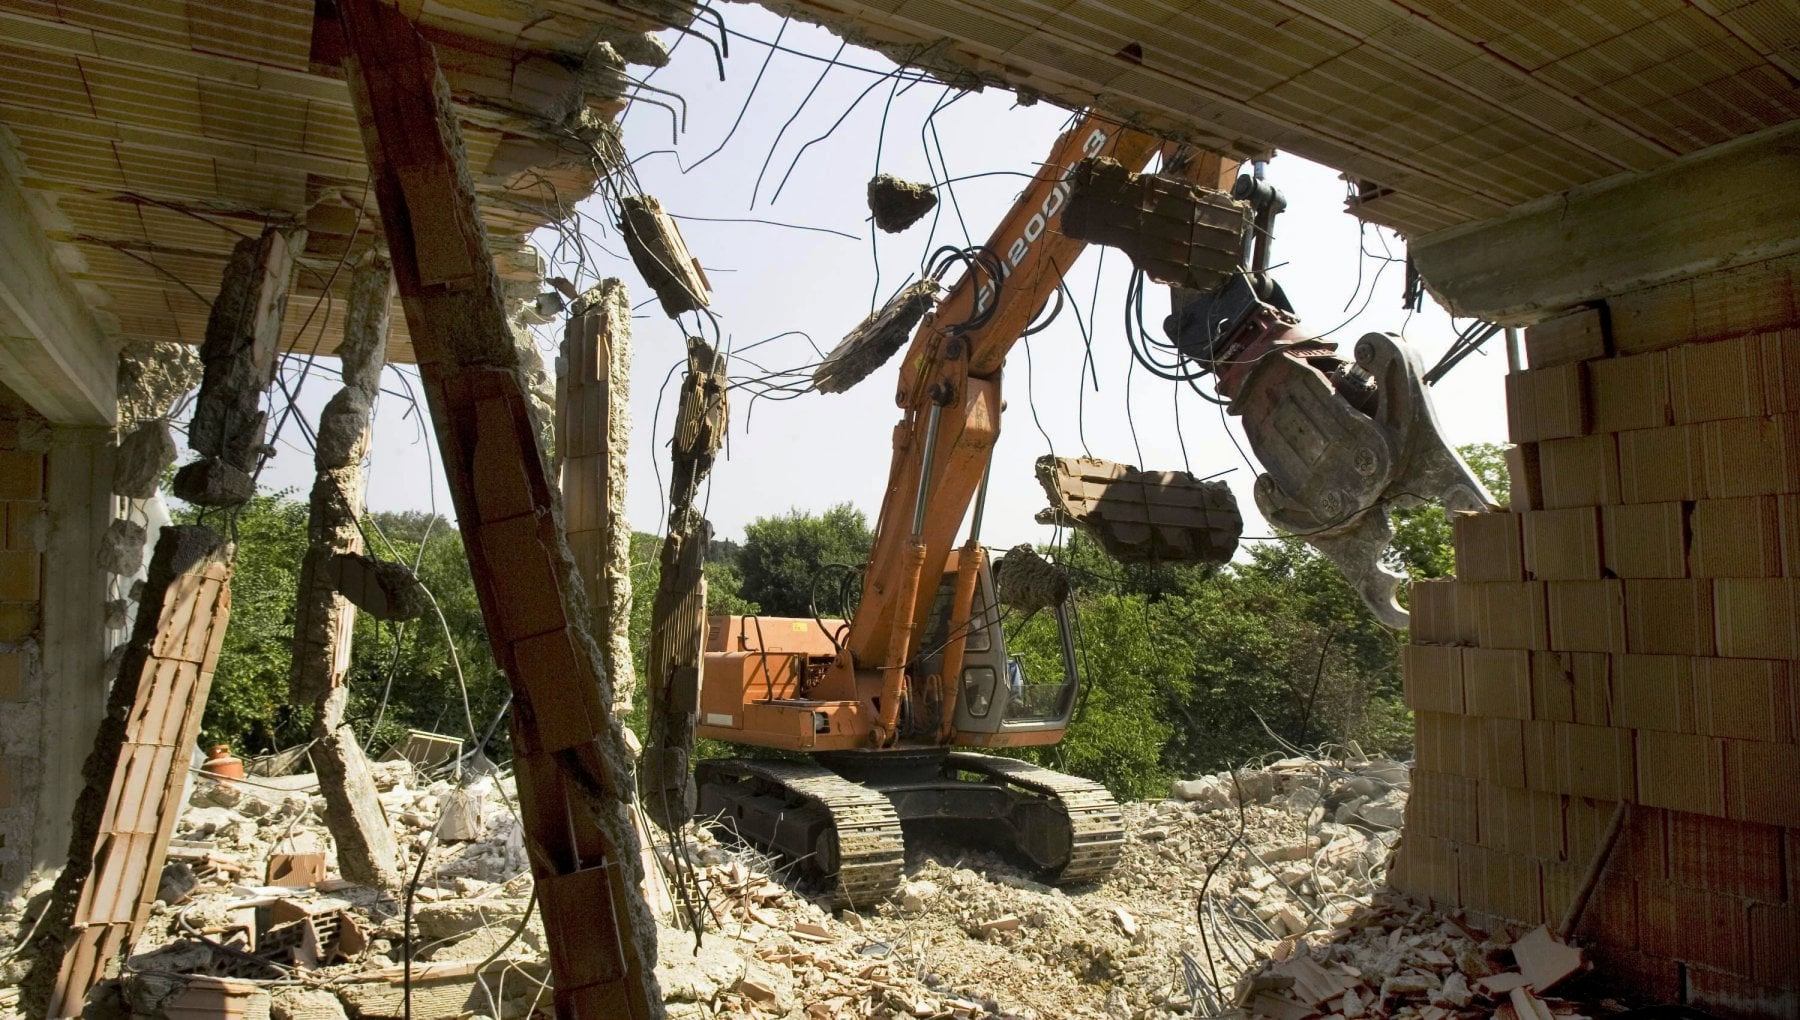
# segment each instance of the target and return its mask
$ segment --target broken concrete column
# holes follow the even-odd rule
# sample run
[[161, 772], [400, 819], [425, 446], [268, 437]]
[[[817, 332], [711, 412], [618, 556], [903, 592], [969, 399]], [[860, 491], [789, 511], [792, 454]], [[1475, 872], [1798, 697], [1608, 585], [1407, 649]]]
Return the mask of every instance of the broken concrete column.
[[630, 711], [636, 676], [628, 630], [633, 596], [630, 577], [631, 535], [625, 512], [629, 436], [630, 306], [623, 282], [609, 278], [582, 296], [570, 310], [557, 371], [556, 448], [559, 454], [566, 534], [588, 594], [591, 627], [613, 685], [614, 712], [622, 716]]
[[433, 49], [401, 11], [378, 0], [339, 0], [348, 53], [345, 70], [442, 459], [496, 663], [513, 688], [511, 728], [522, 819], [554, 978], [554, 1009], [560, 1017], [656, 1020], [664, 1014], [655, 976], [656, 927], [639, 889], [643, 880], [639, 841], [631, 820], [632, 761], [599, 649], [588, 632], [585, 593], [564, 537], [560, 505], [531, 414], [519, 352], [471, 183], [459, 123]]
[[700, 339], [688, 339], [688, 369], [683, 381], [672, 449], [669, 528], [660, 554], [661, 572], [653, 606], [646, 673], [649, 728], [637, 779], [646, 812], [661, 826], [672, 831], [688, 819], [695, 807], [690, 762], [693, 745], [706, 619], [705, 553], [711, 537], [711, 526], [693, 505], [700, 486], [724, 438], [728, 421], [726, 358]]
[[161, 873], [164, 853], [178, 813], [189, 749], [194, 746], [230, 610], [231, 549], [217, 534], [202, 526], [164, 527], [152, 558], [136, 626], [123, 655], [94, 744], [82, 771], [85, 782], [75, 805], [67, 864], [54, 886], [44, 921], [30, 949], [34, 961], [21, 989], [28, 1016], [79, 1017], [88, 990], [109, 973], [147, 917]]
[[315, 481], [309, 503], [308, 547], [298, 578], [289, 691], [294, 702], [314, 704], [312, 759], [326, 804], [326, 822], [337, 845], [340, 872], [349, 880], [385, 889], [398, 885], [398, 851], [362, 751], [342, 717], [347, 694], [342, 685], [349, 667], [355, 608], [333, 585], [335, 557], [360, 554], [364, 545], [358, 523], [364, 509], [362, 461], [370, 439], [371, 414], [383, 367], [393, 289], [393, 269], [385, 257], [370, 253], [354, 271], [339, 356], [344, 385], [320, 413], [315, 440]]
[[189, 444], [203, 459], [179, 470], [173, 485], [176, 496], [197, 505], [215, 507], [240, 506], [254, 494], [254, 478], [263, 455], [266, 415], [261, 409], [262, 396], [274, 378], [284, 308], [297, 256], [305, 245], [306, 231], [269, 229], [257, 238], [240, 241], [234, 248], [210, 313], [200, 356], [205, 370], [189, 431]]

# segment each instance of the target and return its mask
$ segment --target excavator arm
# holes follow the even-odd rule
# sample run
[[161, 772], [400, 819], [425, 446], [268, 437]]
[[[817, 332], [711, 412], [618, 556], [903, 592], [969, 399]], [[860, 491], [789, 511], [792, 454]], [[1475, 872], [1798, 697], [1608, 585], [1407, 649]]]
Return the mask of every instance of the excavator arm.
[[[960, 527], [986, 472], [1000, 427], [1002, 364], [1035, 315], [1042, 310], [1086, 245], [1055, 229], [1069, 194], [1068, 173], [1083, 159], [1105, 157], [1137, 169], [1160, 147], [1156, 139], [1088, 114], [1060, 136], [1048, 157], [983, 247], [963, 254], [967, 270], [918, 328], [901, 365], [896, 401], [904, 413], [894, 432], [890, 471], [860, 600], [845, 642], [846, 668], [882, 674], [878, 743], [892, 741], [906, 664], [917, 651], [931, 603]], [[969, 555], [960, 559], [959, 570], [973, 570], [978, 554], [971, 542]], [[967, 620], [967, 603], [953, 607], [952, 620]], [[974, 588], [958, 583], [959, 599]]]

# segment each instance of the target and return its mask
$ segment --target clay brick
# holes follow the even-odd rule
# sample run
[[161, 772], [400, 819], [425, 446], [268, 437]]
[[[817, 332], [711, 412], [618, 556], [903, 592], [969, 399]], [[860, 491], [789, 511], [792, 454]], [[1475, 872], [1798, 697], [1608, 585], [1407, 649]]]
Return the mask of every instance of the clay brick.
[[1452, 525], [1457, 577], [1459, 581], [1520, 581], [1525, 579], [1521, 532], [1522, 515], [1502, 512], [1460, 513], [1452, 516]]
[[1721, 500], [1701, 500], [1694, 504], [1690, 517], [1692, 536], [1689, 559], [1690, 574], [1694, 577], [1777, 577], [1782, 573], [1782, 555], [1778, 499], [1772, 496], [1751, 496]]
[[1459, 882], [1463, 908], [1533, 925], [1543, 921], [1541, 868], [1539, 862], [1529, 858], [1479, 847], [1465, 846], [1459, 854]]
[[1530, 786], [1530, 758], [1526, 742], [1526, 722], [1509, 719], [1473, 719], [1479, 738], [1479, 767], [1477, 775], [1483, 782], [1514, 788], [1526, 788]]
[[1590, 431], [1591, 419], [1584, 364], [1572, 363], [1512, 373], [1505, 378], [1510, 439], [1515, 443], [1581, 436]]
[[40, 554], [34, 551], [9, 551], [0, 551], [0, 602], [36, 602], [40, 596]]
[[1412, 793], [1408, 803], [1408, 835], [1416, 831], [1426, 836], [1435, 836], [1467, 844], [1480, 843], [1480, 808], [1483, 785], [1474, 779], [1443, 773], [1415, 771], [1412, 778]]
[[1472, 644], [1478, 642], [1486, 610], [1486, 598], [1485, 585], [1457, 582], [1456, 587], [1455, 618], [1457, 644]]
[[1800, 905], [1753, 902], [1748, 908], [1753, 977], [1765, 984], [1792, 989], [1800, 987]]
[[18, 500], [37, 501], [43, 498], [44, 457], [40, 453], [11, 450], [0, 450], [0, 500]]
[[1462, 648], [1463, 659], [1462, 668], [1465, 711], [1472, 716], [1523, 719], [1531, 718], [1531, 652], [1520, 650]]
[[1712, 582], [1717, 650], [1721, 656], [1745, 658], [1792, 658], [1800, 654], [1800, 621], [1795, 618], [1793, 596], [1795, 580], [1784, 578], [1721, 578]]
[[1483, 647], [1507, 649], [1548, 649], [1550, 640], [1544, 582], [1489, 582], [1470, 586], [1482, 589], [1478, 595], [1480, 610], [1475, 643]]
[[1663, 349], [1689, 342], [1694, 336], [1694, 297], [1692, 280], [1684, 280], [1610, 297], [1606, 300], [1611, 336], [1615, 350], [1621, 354]]
[[1791, 663], [1785, 660], [1698, 658], [1692, 660], [1692, 687], [1694, 710], [1694, 732], [1712, 736], [1769, 741], [1793, 741], [1800, 732], [1800, 711], [1792, 685]]
[[[1595, 939], [1623, 939], [1634, 942], [1637, 925], [1635, 883], [1622, 873], [1607, 872], [1595, 887], [1574, 930], [1575, 936], [1588, 944], [1583, 947], [1595, 952], [1599, 948], [1592, 944]], [[1565, 861], [1543, 863], [1544, 894], [1547, 924], [1556, 925], [1568, 912], [1586, 875], [1587, 861]]]
[[1696, 698], [1693, 665], [1697, 660], [1682, 656], [1627, 654], [1614, 660], [1611, 689], [1611, 723], [1624, 728], [1684, 733], [1696, 733]]
[[1607, 334], [1603, 309], [1598, 306], [1583, 308], [1536, 324], [1525, 329], [1524, 344], [1529, 367], [1537, 369], [1607, 357], [1608, 351]]
[[1602, 556], [1600, 533], [1600, 510], [1596, 507], [1580, 507], [1556, 510], [1534, 511], [1523, 515], [1524, 567], [1527, 577], [1537, 580], [1596, 580], [1601, 578]]
[[1636, 734], [1638, 798], [1646, 805], [1722, 817], [1726, 812], [1723, 748], [1720, 739], [1691, 734], [1682, 734], [1640, 729]]
[[1406, 645], [1402, 649], [1402, 675], [1407, 704], [1415, 710], [1458, 714], [1464, 711], [1463, 649], [1451, 646]]
[[1800, 577], [1800, 494], [1784, 494], [1778, 497], [1779, 532], [1782, 545], [1783, 575], [1793, 577]]
[[1800, 456], [1800, 415], [1785, 414], [1758, 418], [1738, 418], [1709, 422], [1691, 427], [1698, 430], [1704, 474], [1702, 489], [1691, 497], [1727, 498], [1788, 493], [1800, 489], [1800, 469], [1795, 466]]
[[1638, 943], [1643, 951], [1654, 956], [1673, 959], [1679, 955], [1676, 927], [1676, 910], [1672, 890], [1664, 882], [1639, 880], [1637, 890]]
[[1545, 861], [1561, 860], [1564, 854], [1563, 809], [1561, 795], [1491, 784], [1481, 784], [1479, 790], [1481, 843], [1489, 848], [1523, 855]]
[[1757, 417], [1778, 411], [1780, 407], [1770, 408], [1764, 393], [1764, 369], [1760, 337], [1742, 337], [1711, 343], [1685, 345], [1668, 352], [1672, 404], [1676, 423], [1693, 423], [1734, 418]]
[[1495, 726], [1505, 725], [1517, 727], [1522, 740], [1527, 788], [1544, 792], [1561, 793], [1561, 748], [1558, 739], [1557, 727], [1564, 724], [1536, 720], [1520, 722], [1494, 720], [1489, 723]]
[[0, 602], [0, 642], [12, 643], [21, 641], [32, 635], [37, 630], [38, 618], [36, 602]]
[[[1642, 805], [1631, 805], [1613, 850], [1612, 866], [1618, 874], [1630, 876], [1637, 880], [1664, 883], [1667, 878], [1666, 851], [1666, 810]], [[1569, 861], [1586, 865], [1598, 853], [1618, 805], [1613, 801], [1568, 796], [1565, 800], [1565, 826]]]
[[1623, 582], [1626, 617], [1626, 650], [1634, 653], [1661, 654], [1711, 655], [1714, 651], [1713, 585], [1705, 581], [1657, 579], [1631, 579]]
[[1627, 650], [1627, 635], [1624, 582], [1616, 580], [1546, 582], [1549, 629], [1549, 647], [1555, 650], [1621, 653]]
[[1788, 325], [1800, 320], [1795, 308], [1794, 256], [1789, 255], [1697, 277], [1693, 280], [1693, 320], [1689, 337], [1696, 341], [1711, 340]]
[[[1548, 509], [1615, 504], [1625, 501], [1636, 502], [1657, 501], [1651, 498], [1625, 500], [1620, 482], [1621, 470], [1620, 447], [1613, 433], [1604, 433], [1572, 439], [1552, 440], [1538, 444], [1542, 507]], [[1666, 499], [1684, 499], [1693, 497], [1683, 495], [1662, 497]]]
[[1688, 512], [1683, 502], [1663, 502], [1602, 507], [1603, 566], [1609, 575], [1620, 578], [1678, 578], [1686, 576], [1689, 555]]
[[1747, 974], [1751, 971], [1748, 903], [1740, 897], [1694, 889], [1676, 887], [1670, 892], [1674, 913], [1676, 957], [1687, 963], [1714, 967], [1737, 974]]
[[1504, 455], [1509, 481], [1510, 509], [1519, 512], [1543, 509], [1541, 468], [1537, 444], [1532, 443], [1509, 445]]
[[1702, 430], [1700, 426], [1677, 425], [1660, 428], [1633, 430], [1616, 434], [1619, 498], [1626, 503], [1647, 503], [1697, 499], [1708, 495]]
[[1785, 884], [1782, 829], [1775, 826], [1676, 811], [1669, 814], [1667, 832], [1670, 880], [1676, 885], [1755, 899], [1779, 901], [1785, 896]]
[[1800, 744], [1768, 742], [1723, 738], [1726, 785], [1726, 814], [1731, 818], [1791, 827], [1800, 825], [1800, 783], [1794, 780], [1800, 773]]
[[[1590, 945], [1590, 954], [1595, 962], [1598, 981], [1616, 993], [1634, 1000], [1664, 1003], [1680, 1002], [1684, 991], [1684, 977], [1682, 965], [1676, 961], [1654, 956], [1609, 940]], [[1576, 935], [1592, 937], [1635, 939], [1635, 905], [1627, 897], [1620, 897], [1627, 909], [1632, 911], [1633, 923], [1631, 927], [1604, 929], [1583, 925]]]
[[0, 653], [0, 701], [11, 702], [22, 700], [24, 693], [24, 655], [21, 651]]
[[1597, 432], [1612, 432], [1665, 426], [1678, 422], [1672, 408], [1670, 378], [1670, 356], [1663, 351], [1591, 362], [1588, 367], [1593, 428]]
[[1564, 723], [1555, 723], [1558, 774], [1557, 791], [1571, 795], [1613, 800], [1631, 800], [1636, 794], [1632, 731], [1615, 728]]
[[1448, 579], [1422, 579], [1413, 581], [1408, 590], [1408, 606], [1410, 614], [1409, 637], [1413, 643], [1427, 645], [1455, 645], [1458, 640], [1456, 622], [1456, 581]]
[[1415, 715], [1415, 764], [1417, 769], [1480, 779], [1482, 768], [1480, 721], [1466, 716], [1440, 713], [1420, 712]]
[[1559, 722], [1575, 722], [1592, 725], [1610, 725], [1610, 687], [1611, 657], [1602, 653], [1568, 652], [1534, 652], [1531, 657], [1532, 719]]
[[1396, 886], [1413, 895], [1429, 898], [1439, 905], [1460, 904], [1458, 881], [1458, 848], [1449, 840], [1426, 836], [1409, 836], [1402, 844], [1395, 859]]

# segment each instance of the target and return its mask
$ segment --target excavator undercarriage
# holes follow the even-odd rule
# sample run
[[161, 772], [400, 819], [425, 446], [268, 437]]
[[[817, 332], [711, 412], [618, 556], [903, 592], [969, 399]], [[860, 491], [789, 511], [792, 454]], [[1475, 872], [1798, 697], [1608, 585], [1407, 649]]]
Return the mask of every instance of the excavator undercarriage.
[[1123, 845], [1123, 821], [1119, 805], [1099, 783], [1068, 776], [1013, 758], [924, 747], [916, 751], [842, 752], [819, 755], [811, 762], [735, 759], [704, 761], [697, 766], [700, 812], [721, 833], [747, 841], [792, 863], [838, 906], [867, 906], [893, 893], [902, 879], [906, 845], [939, 839], [996, 853], [1053, 884], [1070, 885], [1102, 879], [1115, 865]]

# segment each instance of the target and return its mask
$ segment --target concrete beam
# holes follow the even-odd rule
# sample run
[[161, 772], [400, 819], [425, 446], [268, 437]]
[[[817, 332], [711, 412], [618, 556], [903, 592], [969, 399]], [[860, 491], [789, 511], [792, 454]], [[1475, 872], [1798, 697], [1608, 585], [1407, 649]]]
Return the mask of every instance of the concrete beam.
[[1454, 314], [1509, 324], [1530, 323], [1567, 307], [1614, 294], [1800, 251], [1800, 125], [1799, 121], [1693, 153], [1653, 171], [1619, 176], [1533, 201], [1494, 218], [1414, 238], [1409, 251], [1432, 293]]
[[108, 426], [114, 424], [118, 344], [105, 332], [58, 261], [54, 249], [27, 203], [14, 154], [0, 141], [0, 251], [7, 255], [0, 269], [0, 380], [51, 422], [65, 425]]

